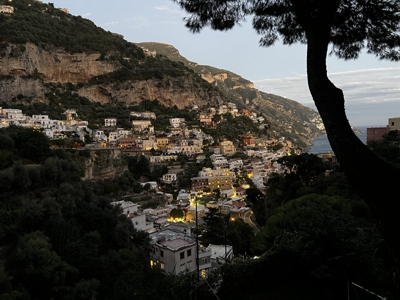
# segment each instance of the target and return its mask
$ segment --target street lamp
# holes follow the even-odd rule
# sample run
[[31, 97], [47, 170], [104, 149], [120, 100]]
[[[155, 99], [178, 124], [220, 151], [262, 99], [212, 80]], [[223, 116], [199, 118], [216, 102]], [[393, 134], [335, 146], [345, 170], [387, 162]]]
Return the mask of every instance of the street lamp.
[[227, 230], [228, 220], [225, 221], [225, 227], [224, 225], [225, 229], [224, 243], [225, 245], [225, 263], [227, 263], [227, 251], [226, 236]]
[[197, 194], [194, 199], [195, 199], [195, 213], [196, 233], [196, 259], [197, 257], [196, 263], [197, 261], [196, 265], [197, 279], [197, 283], [199, 283], [199, 245], [198, 234], [199, 236], [198, 227], [198, 218], [197, 201]]

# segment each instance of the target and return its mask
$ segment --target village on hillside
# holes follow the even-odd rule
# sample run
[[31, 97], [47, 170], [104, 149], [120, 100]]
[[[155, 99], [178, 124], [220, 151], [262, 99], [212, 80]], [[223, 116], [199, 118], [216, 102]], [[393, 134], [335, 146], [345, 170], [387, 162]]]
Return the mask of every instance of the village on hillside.
[[[144, 208], [134, 200], [142, 195], [129, 195], [111, 204], [120, 206], [126, 216], [130, 218], [135, 229], [149, 233], [152, 249], [150, 256], [151, 264], [157, 264], [167, 272], [177, 274], [182, 271], [193, 271], [197, 267], [192, 259], [197, 245], [190, 230], [212, 209], [229, 216], [230, 222], [240, 219], [249, 224], [256, 234], [259, 230], [251, 210], [246, 203], [246, 190], [252, 185], [261, 190], [265, 189], [264, 184], [272, 174], [282, 174], [288, 171], [285, 166], [278, 163], [278, 159], [286, 155], [301, 154], [301, 149], [294, 148], [292, 142], [282, 137], [275, 139], [263, 137], [254, 137], [251, 133], [240, 135], [240, 146], [235, 142], [224, 138], [216, 140], [201, 129], [205, 127], [215, 127], [215, 115], [220, 121], [226, 113], [234, 117], [245, 115], [261, 129], [268, 125], [263, 117], [244, 109], [239, 111], [233, 102], [216, 108], [212, 108], [202, 111], [196, 106], [189, 108], [196, 111], [199, 125], [188, 127], [184, 118], [169, 118], [169, 128], [162, 132], [155, 131], [152, 123], [158, 116], [152, 111], [131, 111], [131, 129], [118, 127], [118, 118], [105, 118], [99, 129], [90, 129], [87, 121], [79, 119], [77, 110], [69, 109], [64, 112], [65, 120], [54, 120], [45, 115], [26, 116], [20, 109], [0, 109], [0, 128], [12, 125], [32, 128], [42, 131], [51, 141], [64, 140], [72, 137], [79, 138], [81, 144], [75, 144], [78, 150], [87, 149], [91, 151], [99, 151], [110, 149], [120, 151], [121, 155], [146, 157], [152, 167], [163, 165], [169, 169], [158, 181], [140, 182], [151, 195], [151, 199], [157, 201], [158, 207]], [[214, 245], [210, 244], [206, 247], [200, 246], [200, 271], [203, 276], [221, 264], [230, 261], [234, 258], [232, 245]], [[184, 172], [177, 157], [183, 155], [189, 158], [195, 163], [209, 159], [211, 163], [209, 167], [205, 167], [195, 176], [190, 178], [190, 186], [179, 189], [179, 174]], [[176, 191], [175, 195], [162, 191], [165, 184]], [[174, 255], [179, 248], [180, 258]], [[179, 259], [179, 268], [174, 267]]]

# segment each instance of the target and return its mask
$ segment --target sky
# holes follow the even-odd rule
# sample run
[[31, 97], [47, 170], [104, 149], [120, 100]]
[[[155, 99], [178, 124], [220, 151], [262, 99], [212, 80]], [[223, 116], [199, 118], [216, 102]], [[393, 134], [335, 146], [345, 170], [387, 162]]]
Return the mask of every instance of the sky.
[[[212, 66], [233, 72], [254, 83], [257, 89], [294, 100], [315, 109], [314, 103], [308, 90], [306, 78], [306, 47], [302, 45], [285, 46], [280, 43], [268, 48], [259, 47], [260, 36], [251, 28], [251, 19], [228, 32], [217, 32], [207, 28], [196, 34], [190, 33], [182, 19], [187, 15], [173, 0], [90, 0], [51, 0], [55, 7], [67, 8], [71, 14], [81, 16], [90, 20], [103, 29], [120, 34], [129, 42], [158, 42], [172, 45], [179, 50], [180, 54], [189, 60], [199, 64]], [[369, 54], [361, 54], [358, 60], [344, 61], [331, 56], [327, 60], [329, 77], [333, 83], [344, 91], [346, 102], [346, 112], [351, 125], [356, 126], [386, 126], [389, 117], [400, 117], [400, 62], [381, 61]]]

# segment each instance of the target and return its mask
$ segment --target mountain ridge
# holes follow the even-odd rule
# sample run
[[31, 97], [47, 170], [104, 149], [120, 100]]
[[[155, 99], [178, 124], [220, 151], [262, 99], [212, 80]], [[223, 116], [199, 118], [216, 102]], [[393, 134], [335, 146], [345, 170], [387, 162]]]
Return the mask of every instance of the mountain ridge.
[[[0, 24], [2, 28], [0, 35], [0, 106], [26, 108], [38, 114], [51, 112], [52, 116], [60, 116], [76, 102], [79, 106], [83, 103], [122, 104], [127, 107], [137, 105], [145, 100], [157, 100], [161, 104], [167, 106], [176, 106], [181, 109], [194, 105], [201, 107], [218, 106], [228, 102], [234, 102], [240, 108], [247, 108], [268, 118], [272, 135], [286, 137], [301, 146], [307, 145], [311, 139], [319, 134], [317, 113], [291, 100], [258, 91], [251, 82], [232, 72], [209, 66], [199, 65], [184, 58], [173, 45], [162, 45], [161, 49], [147, 51], [132, 43], [125, 41], [122, 36], [102, 29], [89, 20], [71, 15], [64, 10], [56, 9], [51, 3], [45, 4], [36, 1], [22, 0], [15, 2], [0, 0], [0, 4], [11, 4], [14, 8], [14, 13], [6, 15], [0, 13]], [[92, 116], [86, 116], [90, 121]]]
[[181, 62], [186, 66], [202, 76], [203, 79], [217, 87], [229, 98], [235, 103], [241, 107], [246, 107], [259, 112], [265, 115], [273, 128], [294, 140], [299, 138], [304, 142], [323, 133], [323, 127], [321, 119], [318, 112], [295, 101], [276, 95], [260, 91], [256, 89], [251, 81], [243, 78], [239, 75], [229, 71], [206, 65], [200, 65], [180, 55], [179, 50], [172, 45], [162, 43], [150, 42], [143, 42], [141, 43], [135, 43], [136, 45], [165, 56], [172, 60]]

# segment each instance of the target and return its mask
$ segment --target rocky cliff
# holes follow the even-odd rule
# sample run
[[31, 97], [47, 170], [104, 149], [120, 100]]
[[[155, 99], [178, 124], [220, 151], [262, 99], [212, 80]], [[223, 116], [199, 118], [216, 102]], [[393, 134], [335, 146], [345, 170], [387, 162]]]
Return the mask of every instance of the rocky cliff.
[[179, 51], [171, 45], [151, 42], [145, 43], [137, 43], [136, 45], [165, 56], [172, 60], [180, 62], [197, 73], [205, 80], [221, 91], [226, 98], [235, 103], [240, 107], [244, 107], [263, 114], [271, 125], [272, 133], [287, 137], [304, 145], [308, 143], [313, 138], [322, 133], [318, 126], [322, 125], [322, 120], [316, 111], [292, 100], [275, 95], [266, 93], [255, 89], [253, 83], [232, 72], [210, 66], [200, 65], [187, 59], [180, 55]]
[[[95, 82], [96, 77], [114, 72], [122, 68], [118, 62], [107, 60], [99, 60], [101, 53], [79, 53], [71, 54], [59, 48], [53, 48], [50, 52], [30, 43], [22, 45], [9, 44], [3, 52], [3, 57], [0, 58], [0, 71], [3, 76], [0, 84], [1, 100], [6, 103], [26, 104], [38, 102], [45, 103], [49, 102], [45, 95], [52, 90], [53, 85], [48, 83], [61, 84], [71, 83], [81, 87], [75, 91], [79, 96], [88, 98], [92, 102], [108, 103], [113, 102], [124, 102], [128, 105], [135, 105], [144, 100], [157, 100], [165, 106], [175, 106], [182, 108], [195, 104], [201, 106], [209, 104], [215, 105], [224, 101], [223, 97], [215, 90], [199, 85], [195, 74], [174, 77], [166, 76], [144, 80], [127, 80], [118, 82], [97, 84]], [[89, 84], [90, 80], [95, 81]]]
[[264, 116], [269, 124], [271, 134], [286, 137], [294, 141], [298, 139], [303, 146], [320, 132], [314, 122], [318, 122], [318, 113], [294, 101], [258, 91], [251, 82], [229, 71], [202, 65], [190, 61], [180, 55], [178, 50], [170, 45], [155, 43], [144, 43], [136, 45], [125, 41], [120, 35], [107, 32], [86, 19], [55, 8], [51, 3], [47, 4], [38, 1], [20, 0], [8, 3], [14, 7], [14, 13], [6, 16], [0, 13], [0, 106], [19, 108], [29, 114], [46, 114], [55, 119], [61, 118], [66, 109], [72, 108], [80, 110], [82, 116], [94, 124], [102, 124], [102, 118], [109, 117], [110, 107], [115, 107], [116, 115], [128, 125], [129, 107], [147, 100], [158, 100], [159, 104], [170, 107], [184, 108], [191, 105], [204, 106], [217, 106], [223, 103], [234, 102], [240, 108], [247, 108]]
[[45, 50], [31, 43], [27, 43], [22, 45], [9, 44], [3, 51], [0, 61], [0, 73], [3, 75], [22, 76], [35, 75], [40, 77], [44, 83], [52, 82], [59, 83], [85, 83], [92, 77], [115, 71], [117, 66], [106, 60], [99, 60], [101, 53], [77, 53], [71, 54], [60, 48], [51, 47], [52, 51]]
[[96, 180], [100, 179], [113, 178], [117, 175], [121, 174], [128, 169], [125, 162], [124, 162], [122, 154], [120, 149], [86, 149], [82, 151], [88, 151], [90, 155], [81, 162], [81, 164], [84, 169], [84, 173], [83, 180]]
[[196, 87], [196, 85], [192, 78], [188, 77], [178, 78], [169, 78], [160, 79], [151, 79], [147, 80], [121, 83], [116, 86], [112, 84], [95, 85], [91, 86], [86, 86], [78, 90], [78, 94], [96, 102], [107, 103], [116, 101], [120, 101], [130, 105], [138, 104], [144, 100], [158, 100], [162, 105], [170, 107], [175, 105], [181, 109], [195, 104], [199, 106], [223, 104], [224, 98], [215, 91], [211, 91], [200, 87]]

